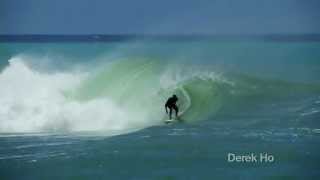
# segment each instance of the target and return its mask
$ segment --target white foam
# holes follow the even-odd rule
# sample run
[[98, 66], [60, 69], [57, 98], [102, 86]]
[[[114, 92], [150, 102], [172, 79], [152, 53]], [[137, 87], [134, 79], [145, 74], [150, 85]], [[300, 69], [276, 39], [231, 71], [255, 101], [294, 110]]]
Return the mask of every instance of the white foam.
[[312, 132], [316, 133], [320, 133], [320, 129], [313, 129]]
[[319, 110], [313, 109], [310, 111], [299, 114], [302, 116], [306, 116], [315, 114], [320, 112]]
[[188, 68], [181, 68], [173, 66], [168, 68], [167, 69], [162, 75], [160, 78], [160, 83], [161, 87], [165, 89], [170, 87], [174, 87], [178, 85], [179, 83], [196, 78], [204, 80], [209, 80], [217, 82], [225, 83], [233, 86], [234, 84], [232, 81], [228, 80], [222, 76], [223, 75], [206, 69], [202, 70], [198, 68], [199, 69], [193, 69], [192, 67]]
[[64, 91], [71, 91], [77, 87], [87, 76], [80, 73], [65, 72], [45, 73], [35, 70], [27, 65], [22, 56], [18, 56], [10, 59], [9, 64], [0, 74], [0, 92], [1, 96], [0, 101], [0, 133], [9, 132], [40, 132], [63, 131], [93, 131], [122, 130], [128, 131], [128, 129], [133, 129], [144, 126], [145, 119], [140, 116], [135, 118], [134, 114], [128, 114], [127, 110], [111, 101], [108, 97], [94, 99], [82, 102], [66, 98], [63, 94]]

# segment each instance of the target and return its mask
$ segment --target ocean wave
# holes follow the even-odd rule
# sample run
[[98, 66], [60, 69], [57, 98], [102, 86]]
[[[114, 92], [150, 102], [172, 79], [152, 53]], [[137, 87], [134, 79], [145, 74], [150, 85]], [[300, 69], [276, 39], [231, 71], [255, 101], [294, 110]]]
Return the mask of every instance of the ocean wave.
[[194, 122], [207, 119], [222, 111], [227, 112], [231, 109], [246, 107], [249, 102], [259, 102], [275, 98], [286, 97], [295, 92], [318, 91], [318, 86], [303, 85], [276, 80], [261, 79], [241, 74], [227, 74], [217, 73], [210, 68], [187, 64], [181, 65], [175, 63], [144, 59], [124, 59], [111, 63], [101, 64], [87, 72], [74, 72], [70, 71], [58, 72], [51, 72], [40, 71], [27, 63], [23, 56], [17, 56], [9, 59], [9, 65], [0, 73], [0, 92], [2, 96], [0, 100], [0, 132], [38, 132], [111, 131], [128, 132], [155, 125], [163, 124], [163, 120], [168, 117], [164, 112], [164, 104], [167, 98], [173, 94], [178, 94], [180, 110], [185, 112], [181, 116], [185, 122]]

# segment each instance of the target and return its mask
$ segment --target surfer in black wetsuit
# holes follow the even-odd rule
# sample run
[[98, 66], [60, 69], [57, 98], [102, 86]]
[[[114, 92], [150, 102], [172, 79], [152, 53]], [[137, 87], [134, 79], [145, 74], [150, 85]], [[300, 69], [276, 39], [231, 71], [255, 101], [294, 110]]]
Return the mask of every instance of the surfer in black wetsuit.
[[172, 110], [173, 108], [175, 110], [175, 114], [177, 118], [178, 116], [178, 108], [176, 104], [176, 103], [178, 100], [177, 96], [175, 95], [174, 95], [168, 99], [165, 105], [166, 112], [168, 115], [168, 111], [167, 108], [169, 108], [169, 117], [171, 120], [172, 116]]

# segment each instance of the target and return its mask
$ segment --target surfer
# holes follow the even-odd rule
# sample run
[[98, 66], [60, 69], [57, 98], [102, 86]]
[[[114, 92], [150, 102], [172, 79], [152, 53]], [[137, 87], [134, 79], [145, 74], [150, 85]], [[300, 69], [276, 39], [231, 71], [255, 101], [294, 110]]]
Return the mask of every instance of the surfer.
[[168, 114], [168, 109], [166, 108], [169, 108], [169, 117], [171, 120], [172, 116], [172, 109], [176, 110], [175, 111], [176, 119], [178, 116], [178, 111], [179, 111], [177, 106], [176, 103], [178, 100], [177, 96], [175, 95], [173, 95], [173, 96], [169, 98], [165, 104], [166, 113]]

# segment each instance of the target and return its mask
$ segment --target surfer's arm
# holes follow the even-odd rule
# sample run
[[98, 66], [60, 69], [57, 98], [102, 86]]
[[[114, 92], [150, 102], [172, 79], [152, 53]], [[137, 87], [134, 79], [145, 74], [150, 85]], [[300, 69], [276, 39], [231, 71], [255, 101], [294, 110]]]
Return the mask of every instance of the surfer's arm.
[[166, 103], [165, 108], [167, 114], [168, 114], [167, 105]]

